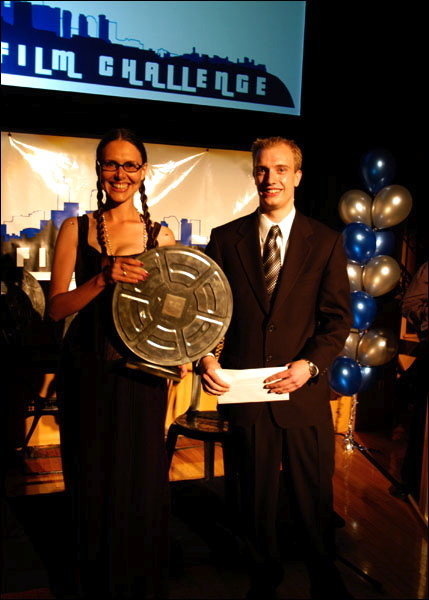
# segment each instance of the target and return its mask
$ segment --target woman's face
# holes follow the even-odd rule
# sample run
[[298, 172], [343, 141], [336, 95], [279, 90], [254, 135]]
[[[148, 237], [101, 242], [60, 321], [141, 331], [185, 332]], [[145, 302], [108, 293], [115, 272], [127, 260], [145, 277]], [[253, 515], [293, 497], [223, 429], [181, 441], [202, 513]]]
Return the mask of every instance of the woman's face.
[[[114, 140], [105, 146], [102, 157], [100, 170], [101, 184], [109, 199], [117, 203], [123, 203], [133, 198], [146, 174], [147, 167], [147, 163], [142, 165], [142, 157], [139, 150], [135, 146], [129, 142], [124, 140]], [[132, 163], [138, 166], [143, 165], [140, 169], [135, 172], [126, 172], [122, 165], [126, 163]], [[103, 165], [107, 166], [106, 163], [116, 168], [113, 170], [106, 170]]]

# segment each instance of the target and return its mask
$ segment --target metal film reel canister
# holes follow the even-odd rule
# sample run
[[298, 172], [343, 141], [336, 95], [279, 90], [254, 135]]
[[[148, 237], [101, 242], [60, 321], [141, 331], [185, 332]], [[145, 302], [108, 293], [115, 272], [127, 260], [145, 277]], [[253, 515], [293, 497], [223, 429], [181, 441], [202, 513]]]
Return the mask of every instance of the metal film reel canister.
[[141, 369], [162, 376], [175, 379], [179, 376], [177, 366], [197, 360], [212, 350], [225, 334], [232, 316], [232, 293], [225, 275], [215, 262], [200, 251], [186, 246], [176, 245], [152, 249], [138, 257], [150, 275], [146, 281], [135, 284], [123, 283], [116, 284], [112, 303], [114, 324], [120, 337], [136, 358], [127, 363], [127, 367]]

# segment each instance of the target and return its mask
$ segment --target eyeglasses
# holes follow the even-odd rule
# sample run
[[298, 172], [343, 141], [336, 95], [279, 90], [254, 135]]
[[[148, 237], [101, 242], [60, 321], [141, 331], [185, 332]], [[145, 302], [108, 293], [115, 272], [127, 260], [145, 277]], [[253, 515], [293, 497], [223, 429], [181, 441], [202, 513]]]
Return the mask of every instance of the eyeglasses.
[[124, 171], [130, 173], [134, 173], [138, 171], [142, 168], [143, 164], [139, 164], [131, 161], [128, 161], [122, 164], [116, 162], [116, 161], [111, 160], [109, 161], [97, 161], [97, 165], [98, 164], [102, 170], [107, 171], [112, 171], [110, 172], [117, 171], [121, 166]]

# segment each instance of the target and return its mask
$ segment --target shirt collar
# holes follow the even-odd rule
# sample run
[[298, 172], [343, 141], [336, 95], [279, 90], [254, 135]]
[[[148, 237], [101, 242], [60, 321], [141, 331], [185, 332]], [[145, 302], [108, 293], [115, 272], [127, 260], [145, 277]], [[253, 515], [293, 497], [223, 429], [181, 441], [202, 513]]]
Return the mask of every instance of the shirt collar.
[[291, 210], [288, 214], [281, 222], [275, 223], [269, 219], [266, 215], [258, 211], [259, 215], [259, 230], [261, 242], [264, 243], [269, 230], [274, 225], [278, 225], [282, 234], [283, 244], [288, 240], [293, 221], [296, 213], [294, 205]]

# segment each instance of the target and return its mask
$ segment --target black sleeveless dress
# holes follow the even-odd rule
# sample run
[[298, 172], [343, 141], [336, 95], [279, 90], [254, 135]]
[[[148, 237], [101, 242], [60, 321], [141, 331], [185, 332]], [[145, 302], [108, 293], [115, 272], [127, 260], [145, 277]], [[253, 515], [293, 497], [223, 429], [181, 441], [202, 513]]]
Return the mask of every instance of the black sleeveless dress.
[[[166, 380], [118, 366], [118, 359], [126, 352], [114, 328], [111, 306], [113, 286], [109, 286], [74, 318], [64, 339], [59, 372], [58, 398], [64, 479], [72, 500], [80, 592], [81, 597], [126, 598], [166, 598], [168, 574], [168, 526], [169, 504], [168, 473], [164, 440], [164, 428], [167, 400]], [[78, 217], [79, 239], [75, 273], [77, 287], [101, 271], [101, 254], [88, 244], [88, 216]]]

